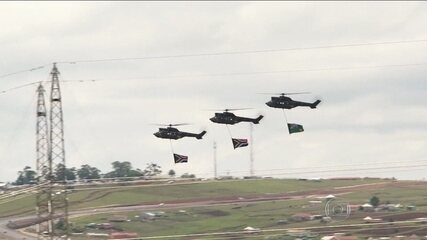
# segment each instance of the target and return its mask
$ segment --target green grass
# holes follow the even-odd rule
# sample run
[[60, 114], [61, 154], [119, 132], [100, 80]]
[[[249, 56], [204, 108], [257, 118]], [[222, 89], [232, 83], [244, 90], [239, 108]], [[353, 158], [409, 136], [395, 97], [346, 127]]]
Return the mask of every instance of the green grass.
[[[286, 219], [298, 211], [297, 205], [300, 204], [299, 201], [291, 200], [293, 201], [283, 201], [271, 202], [260, 204], [248, 204], [240, 206], [235, 205], [227, 206], [205, 207], [186, 209], [186, 213], [181, 213], [177, 210], [165, 210], [165, 216], [157, 218], [155, 221], [144, 221], [146, 222], [135, 221], [116, 224], [127, 231], [139, 232], [145, 236], [160, 235], [167, 235], [210, 232], [221, 231], [241, 231], [244, 227], [249, 226], [265, 228], [266, 227], [278, 226], [277, 221]], [[101, 214], [71, 220], [81, 226], [93, 222], [108, 222], [108, 218], [112, 214]], [[136, 215], [141, 215], [142, 211], [136, 211], [123, 214], [134, 220]]]
[[[167, 216], [158, 218], [154, 221], [137, 221], [134, 215], [140, 215], [141, 211], [123, 213], [119, 215], [126, 215], [134, 221], [116, 224], [125, 231], [137, 232], [142, 236], [151, 236], [185, 234], [230, 231], [240, 231], [247, 226], [258, 227], [262, 229], [306, 227], [311, 226], [324, 226], [318, 221], [313, 221], [297, 223], [278, 224], [278, 220], [286, 220], [295, 213], [304, 212], [315, 214], [324, 214], [324, 205], [309, 205], [309, 199], [302, 200], [291, 200], [264, 202], [236, 205], [190, 208], [186, 209], [186, 214], [178, 213], [179, 209], [165, 210]], [[415, 204], [418, 211], [427, 211], [427, 195], [426, 186], [419, 186], [403, 187], [389, 186], [383, 189], [356, 191], [339, 197], [341, 199], [353, 204], [362, 204], [368, 201], [374, 194], [380, 198], [381, 203], [388, 201], [406, 205]], [[334, 182], [327, 181], [319, 183], [310, 182], [273, 180], [254, 182], [254, 188], [249, 188], [246, 182], [233, 182], [229, 187], [216, 183], [208, 186], [219, 191], [220, 188], [228, 190], [228, 194], [238, 188], [239, 183], [243, 185], [239, 194], [267, 193], [276, 193], [286, 191], [305, 190], [326, 188], [339, 185], [361, 184], [361, 182]], [[349, 219], [332, 224], [342, 224], [363, 223], [362, 219], [369, 214], [371, 217], [392, 215], [408, 212], [404, 209], [396, 212], [365, 213], [357, 211], [353, 212]], [[82, 226], [91, 222], [107, 222], [111, 214], [102, 214], [72, 219], [75, 224]], [[225, 192], [217, 192], [220, 196]], [[207, 194], [202, 190], [202, 195]], [[261, 184], [265, 184], [263, 190]]]
[[[90, 208], [111, 205], [146, 204], [180, 200], [199, 199], [204, 199], [216, 197], [241, 197], [265, 194], [283, 193], [294, 191], [304, 191], [316, 189], [329, 189], [333, 187], [379, 182], [384, 180], [325, 180], [321, 182], [290, 180], [267, 179], [261, 180], [244, 180], [209, 182], [201, 182], [196, 184], [184, 185], [143, 186], [134, 188], [130, 188], [123, 186], [119, 188], [109, 189], [87, 190], [75, 191], [69, 194], [70, 204], [70, 209], [75, 209]], [[4, 217], [34, 211], [34, 197], [29, 197], [0, 205], [0, 217]]]
[[362, 191], [354, 192], [350, 194], [346, 195], [346, 199], [350, 199], [350, 202], [359, 203], [362, 201], [368, 202], [370, 198], [374, 195], [380, 198], [381, 202], [386, 202], [388, 201], [392, 203], [396, 203], [404, 202], [408, 204], [413, 204], [419, 207], [427, 206], [427, 185], [425, 186], [411, 186], [410, 188], [396, 187], [388, 187], [384, 189], [372, 191]]

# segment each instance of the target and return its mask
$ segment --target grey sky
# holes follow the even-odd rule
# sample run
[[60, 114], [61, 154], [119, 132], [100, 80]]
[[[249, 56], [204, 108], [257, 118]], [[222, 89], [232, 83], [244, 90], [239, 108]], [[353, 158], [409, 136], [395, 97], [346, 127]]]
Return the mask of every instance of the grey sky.
[[[143, 168], [150, 162], [158, 163], [166, 171], [173, 168], [180, 174], [185, 172], [213, 174], [212, 141], [218, 142], [218, 170], [222, 173], [249, 170], [249, 148], [234, 150], [225, 126], [212, 124], [208, 119], [213, 113], [203, 109], [218, 108], [249, 107], [255, 108], [237, 114], [253, 117], [262, 112], [266, 119], [254, 127], [255, 147], [255, 171], [261, 173], [278, 173], [282, 171], [260, 172], [265, 169], [307, 168], [306, 171], [325, 170], [322, 166], [337, 166], [357, 164], [361, 167], [396, 166], [400, 164], [373, 164], [377, 162], [399, 162], [403, 165], [426, 164], [427, 96], [426, 65], [414, 66], [276, 73], [272, 74], [218, 76], [204, 77], [200, 75], [327, 68], [338, 68], [400, 64], [427, 63], [427, 42], [350, 47], [267, 53], [93, 63], [59, 64], [62, 80], [102, 78], [108, 80], [91, 83], [62, 83], [65, 122], [66, 154], [68, 166], [92, 165], [109, 172], [111, 161], [131, 161], [134, 167]], [[154, 56], [320, 46], [328, 45], [426, 39], [427, 3], [420, 2], [190, 2], [0, 2], [0, 30], [0, 75], [47, 64], [55, 61]], [[0, 133], [0, 181], [14, 180], [17, 172], [26, 165], [35, 166], [35, 87], [28, 87], [0, 95]], [[318, 96], [324, 101], [317, 110], [295, 109], [287, 112], [289, 121], [304, 125], [305, 133], [288, 135], [282, 112], [265, 106], [270, 97], [257, 92], [284, 92], [309, 91], [314, 94], [294, 96], [298, 100], [312, 101]], [[189, 156], [189, 164], [174, 165], [168, 140], [157, 139], [151, 134], [158, 129], [148, 123], [190, 122], [194, 124], [180, 129], [196, 132], [205, 129], [209, 132], [203, 140], [185, 139], [173, 142], [175, 152]], [[374, 176], [391, 176], [410, 179], [425, 178], [426, 166], [402, 170], [343, 172], [289, 175], [293, 177]], [[47, 80], [51, 66], [40, 70], [0, 79], [0, 90], [35, 81]], [[249, 127], [246, 123], [229, 127], [235, 137], [244, 138], [249, 136]]]

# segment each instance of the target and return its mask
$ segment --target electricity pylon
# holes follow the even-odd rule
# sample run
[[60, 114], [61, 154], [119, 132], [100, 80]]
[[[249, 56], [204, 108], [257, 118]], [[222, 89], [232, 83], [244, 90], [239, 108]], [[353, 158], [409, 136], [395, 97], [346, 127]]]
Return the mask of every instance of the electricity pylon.
[[38, 88], [37, 117], [37, 178], [38, 188], [36, 200], [36, 212], [40, 220], [47, 220], [37, 225], [38, 239], [68, 239], [69, 233], [67, 188], [66, 169], [64, 142], [64, 131], [62, 103], [59, 80], [58, 76], [59, 72], [54, 62], [51, 74], [51, 85], [50, 100], [49, 123], [47, 120], [47, 114], [44, 96], [44, 90], [41, 84]]
[[54, 62], [51, 74], [52, 77], [51, 82], [50, 109], [49, 120], [50, 125], [49, 138], [50, 141], [48, 157], [52, 168], [52, 180], [59, 184], [52, 191], [52, 215], [55, 219], [59, 219], [53, 228], [51, 234], [53, 239], [59, 235], [61, 235], [68, 239], [69, 231], [68, 212], [67, 181], [66, 166], [64, 144], [64, 127], [63, 118], [62, 101], [59, 80], [59, 72]]
[[49, 161], [48, 153], [49, 149], [48, 128], [47, 116], [44, 93], [45, 91], [41, 83], [40, 84], [37, 90], [38, 95], [37, 102], [37, 109], [36, 114], [37, 118], [36, 129], [36, 147], [37, 157], [36, 161], [37, 183], [38, 184], [36, 199], [36, 213], [38, 218], [47, 220], [37, 225], [37, 229], [38, 239], [43, 239], [43, 232], [51, 233], [53, 228], [52, 219], [52, 213], [51, 209], [52, 201], [52, 183], [51, 178], [52, 168], [51, 161]]

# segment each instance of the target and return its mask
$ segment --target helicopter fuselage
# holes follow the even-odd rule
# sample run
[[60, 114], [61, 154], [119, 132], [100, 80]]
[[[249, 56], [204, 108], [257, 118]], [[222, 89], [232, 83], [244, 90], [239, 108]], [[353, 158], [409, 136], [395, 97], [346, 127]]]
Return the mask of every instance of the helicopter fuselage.
[[209, 119], [212, 121], [212, 122], [220, 124], [226, 124], [233, 125], [237, 123], [244, 122], [251, 122], [255, 124], [258, 124], [259, 122], [263, 117], [262, 115], [256, 118], [249, 118], [237, 116], [235, 114], [228, 112], [225, 112], [221, 113], [215, 113], [215, 116]]
[[282, 97], [272, 97], [271, 100], [266, 103], [266, 105], [273, 108], [290, 109], [301, 106], [304, 106], [312, 108], [316, 108], [316, 107], [320, 102], [320, 100], [318, 100], [313, 103], [303, 102], [299, 101], [295, 101], [288, 97], [280, 96]]
[[197, 133], [182, 132], [177, 129], [172, 127], [167, 127], [169, 128], [159, 128], [159, 131], [153, 134], [155, 136], [159, 138], [167, 139], [171, 139], [175, 140], [180, 139], [184, 137], [194, 137], [198, 139], [202, 139], [203, 135], [207, 132], [205, 131], [200, 132], [202, 133], [196, 134]]

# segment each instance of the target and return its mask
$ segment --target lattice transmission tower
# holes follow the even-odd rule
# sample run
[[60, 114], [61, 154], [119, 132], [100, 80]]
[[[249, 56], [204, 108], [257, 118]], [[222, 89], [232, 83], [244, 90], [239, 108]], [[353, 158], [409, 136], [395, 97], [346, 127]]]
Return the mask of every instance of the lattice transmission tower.
[[64, 129], [62, 103], [59, 79], [59, 72], [54, 62], [51, 74], [51, 84], [50, 101], [49, 122], [47, 122], [46, 109], [44, 102], [43, 86], [38, 86], [39, 97], [37, 107], [37, 161], [38, 183], [39, 188], [37, 198], [37, 215], [41, 218], [45, 218], [47, 221], [38, 225], [37, 229], [38, 233], [38, 239], [68, 239], [69, 233], [68, 210], [67, 181], [66, 166], [64, 144]]
[[59, 72], [54, 62], [51, 74], [52, 78], [51, 83], [50, 108], [49, 119], [50, 126], [49, 137], [50, 142], [49, 153], [48, 155], [52, 165], [52, 177], [57, 184], [58, 182], [58, 188], [52, 189], [55, 191], [52, 195], [52, 213], [54, 217], [58, 219], [56, 226], [52, 229], [52, 236], [62, 235], [68, 238], [69, 233], [68, 210], [67, 183], [66, 165], [64, 143], [64, 125], [63, 118], [62, 101], [59, 80]]
[[52, 220], [52, 213], [51, 209], [52, 201], [52, 181], [50, 181], [51, 177], [52, 169], [51, 161], [49, 161], [48, 153], [49, 149], [48, 126], [47, 114], [44, 93], [45, 91], [41, 83], [40, 84], [37, 90], [38, 95], [37, 102], [37, 109], [36, 114], [37, 118], [36, 129], [36, 162], [37, 182], [38, 186], [36, 198], [36, 213], [38, 218], [41, 219], [48, 220], [38, 224], [37, 229], [38, 239], [43, 239], [43, 232], [52, 232], [53, 227]]

